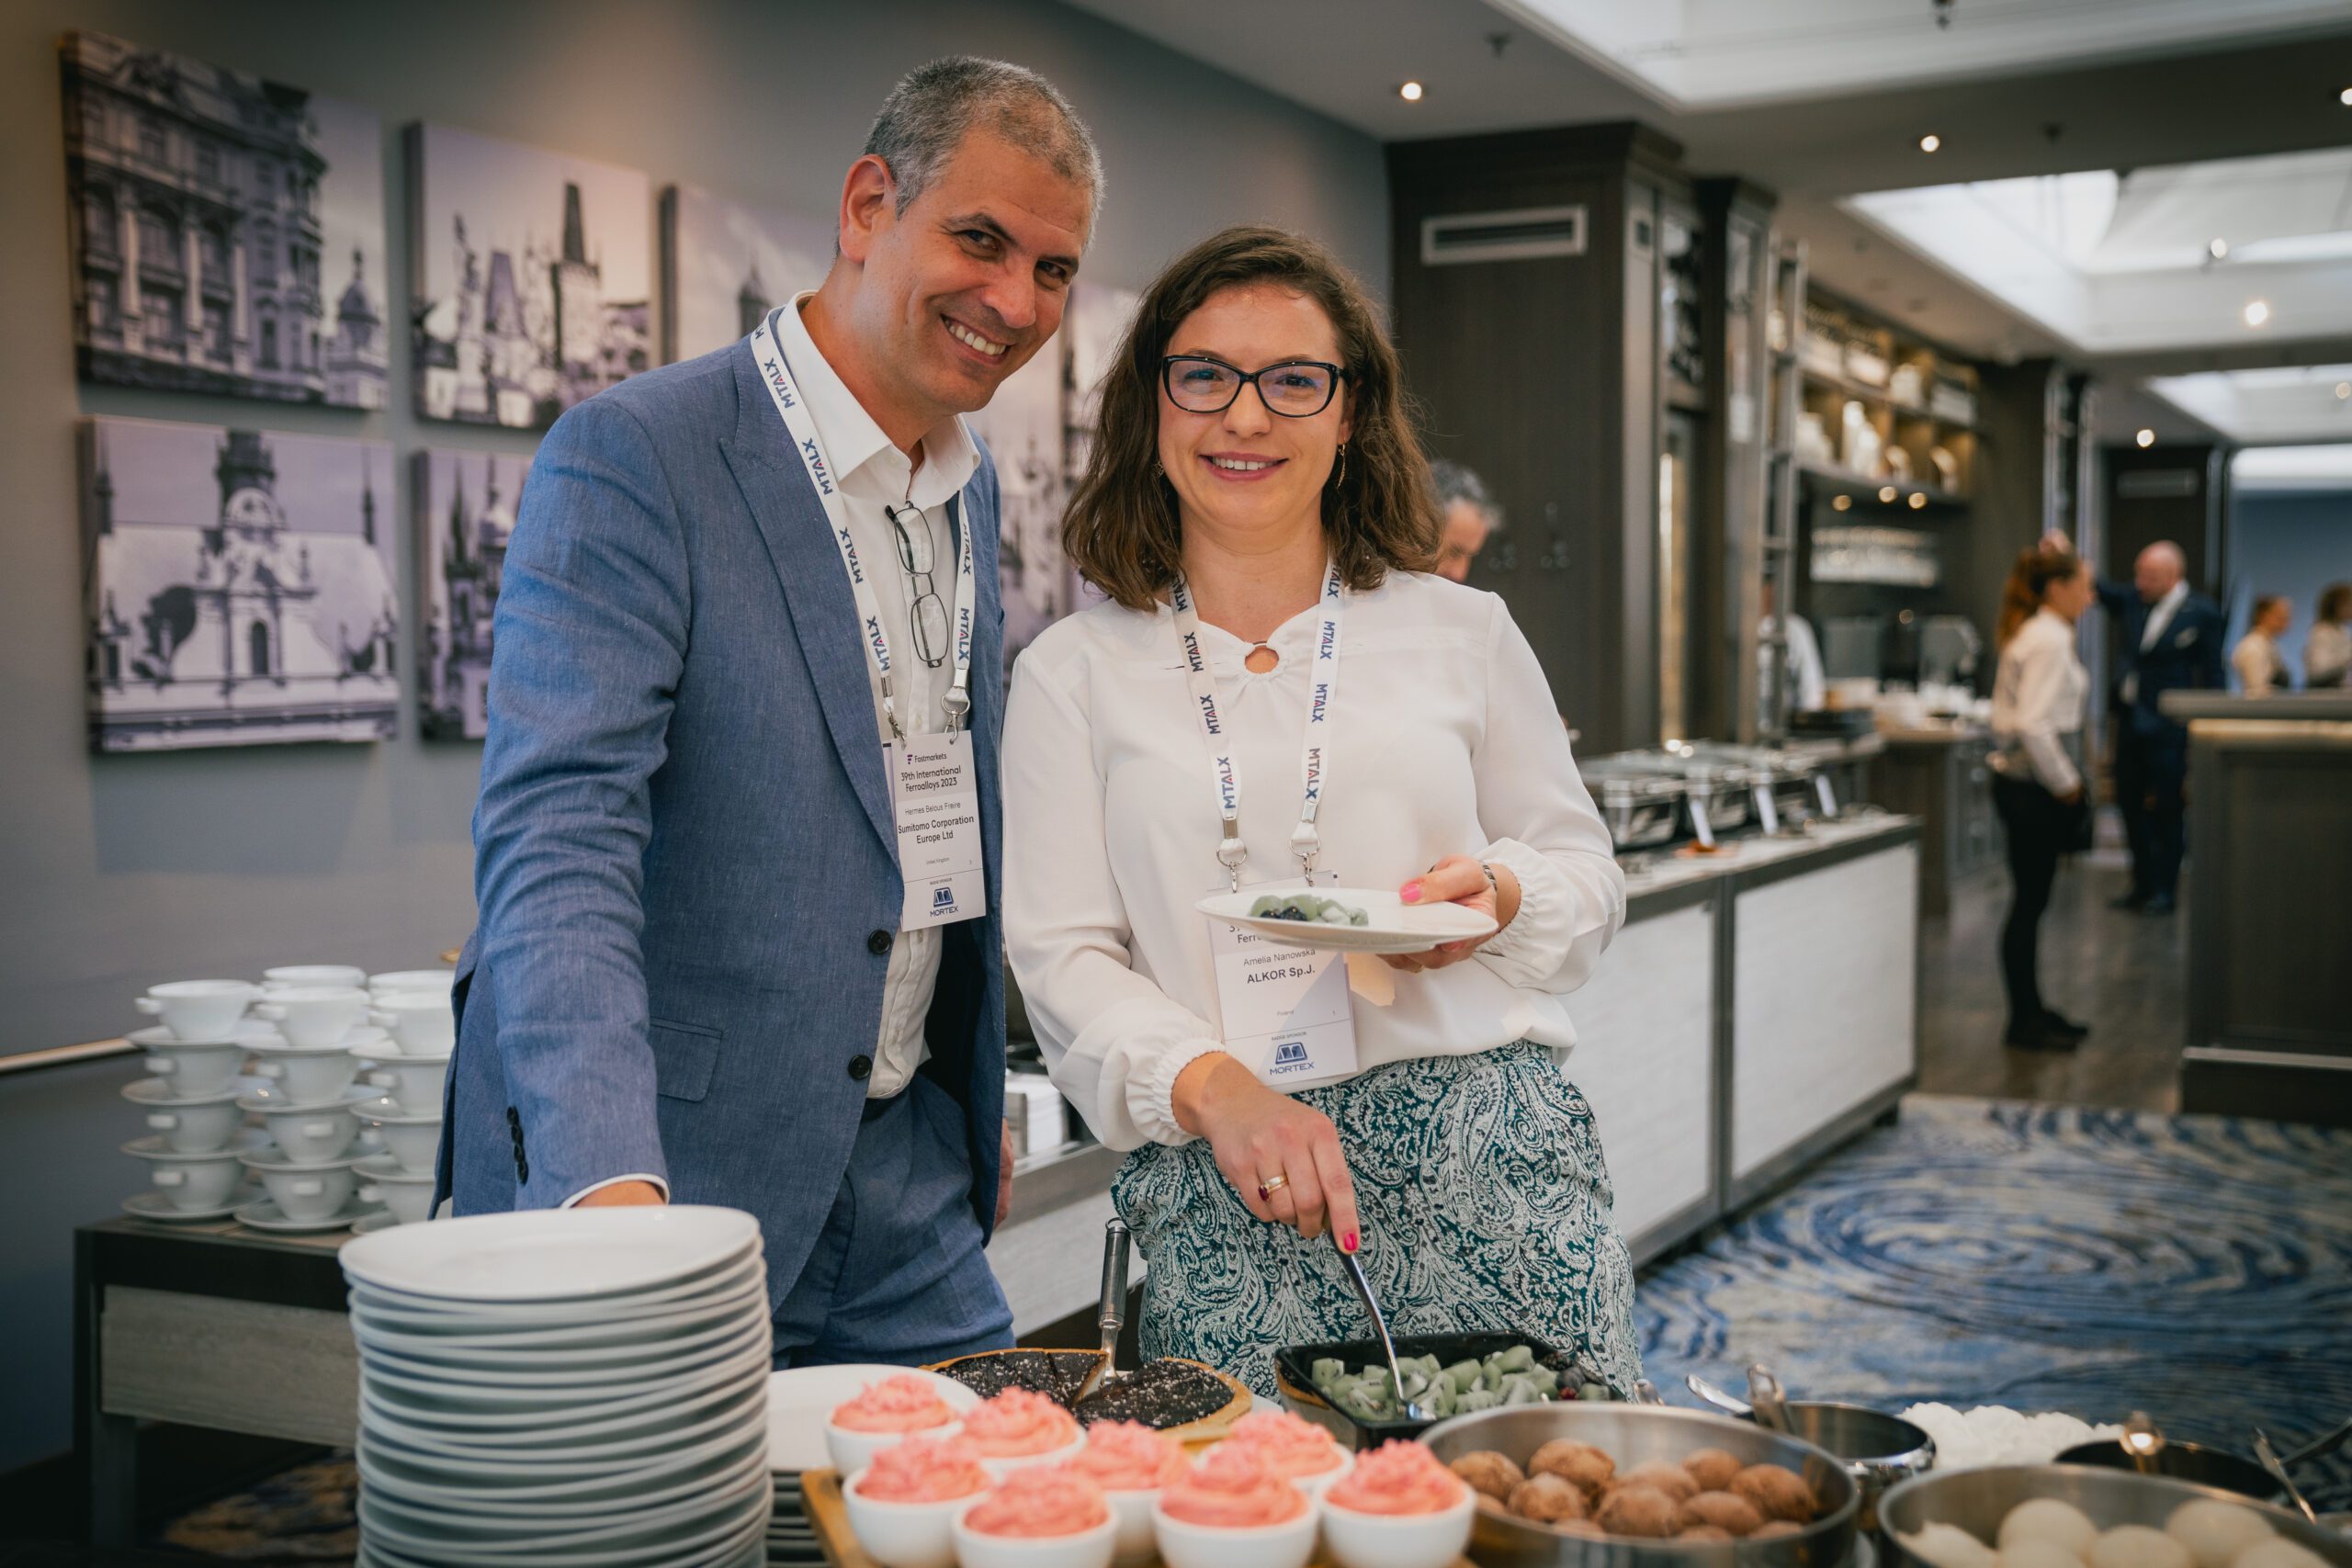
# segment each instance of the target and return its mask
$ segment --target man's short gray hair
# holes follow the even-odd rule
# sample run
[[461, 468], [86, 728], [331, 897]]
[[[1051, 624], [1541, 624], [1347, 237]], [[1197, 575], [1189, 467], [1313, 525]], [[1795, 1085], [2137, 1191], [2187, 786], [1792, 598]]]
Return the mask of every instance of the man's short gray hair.
[[927, 188], [971, 130], [983, 128], [1018, 150], [1046, 164], [1059, 176], [1084, 184], [1090, 195], [1090, 216], [1100, 211], [1104, 178], [1094, 140], [1064, 96], [1041, 75], [1017, 64], [969, 56], [953, 56], [926, 63], [905, 75], [888, 95], [870, 130], [863, 153], [882, 159], [896, 183], [896, 213], [900, 213]]
[[1483, 481], [1476, 472], [1460, 464], [1445, 459], [1434, 459], [1429, 465], [1441, 518], [1456, 502], [1466, 502], [1479, 510], [1487, 520], [1490, 530], [1500, 531], [1504, 523], [1504, 510], [1490, 496]]

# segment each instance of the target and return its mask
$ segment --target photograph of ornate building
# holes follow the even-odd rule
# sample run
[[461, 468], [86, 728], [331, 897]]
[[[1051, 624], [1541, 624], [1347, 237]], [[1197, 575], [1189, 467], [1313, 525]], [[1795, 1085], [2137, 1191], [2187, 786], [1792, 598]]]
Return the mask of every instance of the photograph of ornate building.
[[492, 623], [507, 547], [531, 457], [435, 449], [415, 453], [413, 485], [417, 509], [416, 537], [420, 608], [418, 700], [421, 735], [427, 739], [480, 739], [486, 734], [488, 682], [492, 644]]
[[1069, 611], [1072, 598], [1059, 536], [1065, 490], [1063, 461], [1063, 343], [1057, 335], [1003, 382], [986, 408], [964, 416], [967, 425], [985, 442], [997, 468], [1000, 491], [1000, 580], [1004, 617], [1003, 648], [1008, 673], [1015, 657], [1047, 626]]
[[662, 197], [662, 256], [665, 306], [664, 362], [696, 357], [746, 336], [773, 306], [819, 286], [831, 264], [834, 247], [833, 226], [820, 219], [749, 207], [691, 186], [672, 186]]
[[640, 173], [437, 126], [410, 129], [413, 306], [411, 334], [420, 416], [516, 428], [544, 428], [566, 409], [650, 365], [651, 197], [650, 181]]
[[366, 108], [181, 56], [145, 49], [96, 32], [69, 33], [61, 51], [76, 344], [81, 376], [96, 382], [368, 409], [384, 406], [388, 343], [383, 299], [385, 234], [380, 121]]
[[99, 418], [84, 423], [84, 525], [87, 604], [87, 674], [94, 749], [124, 751], [325, 740], [391, 739], [397, 729], [401, 626], [389, 513], [390, 446], [382, 443], [303, 437], [197, 424]]

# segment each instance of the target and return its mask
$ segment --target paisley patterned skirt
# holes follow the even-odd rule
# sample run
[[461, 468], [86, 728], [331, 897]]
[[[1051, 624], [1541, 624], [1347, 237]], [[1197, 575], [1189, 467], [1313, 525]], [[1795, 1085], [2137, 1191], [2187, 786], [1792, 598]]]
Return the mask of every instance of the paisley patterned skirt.
[[[1362, 1224], [1361, 1260], [1395, 1334], [1500, 1331], [1529, 1335], [1572, 1352], [1623, 1396], [1640, 1375], [1630, 1257], [1613, 1218], [1611, 1191], [1590, 1107], [1542, 1047], [1521, 1043], [1475, 1055], [1400, 1062], [1295, 1096], [1333, 1121], [1353, 1177]], [[1138, 1330], [1145, 1356], [1184, 1356], [1220, 1369], [1270, 1397], [1275, 1393], [1271, 1352], [1283, 1344], [1368, 1337], [1373, 1331], [1327, 1236], [1313, 1241], [1252, 1216], [1218, 1169], [1205, 1139], [1177, 1146], [1149, 1145], [1128, 1156], [1113, 1184], [1114, 1203], [1135, 1235], [1148, 1267]]]

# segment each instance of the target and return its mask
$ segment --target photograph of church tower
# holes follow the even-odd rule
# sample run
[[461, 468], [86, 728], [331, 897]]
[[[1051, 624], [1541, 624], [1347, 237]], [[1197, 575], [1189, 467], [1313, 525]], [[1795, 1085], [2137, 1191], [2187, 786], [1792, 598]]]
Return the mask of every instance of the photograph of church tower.
[[390, 449], [385, 443], [305, 437], [198, 424], [96, 417], [84, 423], [83, 448], [87, 677], [94, 750], [128, 751], [311, 741], [374, 741], [396, 735], [402, 635], [393, 558]]
[[93, 32], [69, 33], [61, 47], [76, 347], [80, 374], [88, 380], [142, 388], [366, 409], [382, 408], [386, 395], [385, 220], [380, 119], [365, 107]]
[[418, 700], [420, 735], [425, 739], [480, 740], [487, 732], [487, 688], [492, 644], [492, 624], [509, 537], [514, 524], [531, 457], [434, 449], [415, 453], [412, 492], [415, 499], [419, 594]]
[[418, 412], [422, 417], [541, 430], [573, 403], [651, 366], [651, 185], [641, 173], [434, 125], [417, 125], [409, 132], [413, 300], [411, 332]]
[[668, 186], [662, 196], [662, 266], [665, 305], [664, 363], [695, 357], [724, 346], [749, 333], [772, 307], [820, 286], [833, 256], [834, 236], [831, 225], [820, 218], [751, 207], [693, 186]]

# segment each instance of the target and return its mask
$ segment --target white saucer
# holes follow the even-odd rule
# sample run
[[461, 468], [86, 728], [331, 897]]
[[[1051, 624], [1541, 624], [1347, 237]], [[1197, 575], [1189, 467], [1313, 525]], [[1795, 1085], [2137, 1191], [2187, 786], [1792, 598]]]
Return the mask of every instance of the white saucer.
[[255, 1128], [240, 1128], [228, 1145], [220, 1149], [200, 1153], [184, 1153], [168, 1149], [164, 1134], [154, 1134], [133, 1140], [119, 1146], [121, 1153], [138, 1157], [172, 1161], [189, 1161], [234, 1156], [259, 1149], [270, 1140], [266, 1130]]
[[384, 1229], [400, 1223], [388, 1208], [379, 1212], [365, 1215], [351, 1224], [350, 1228], [355, 1235], [367, 1235]]
[[122, 1097], [135, 1103], [160, 1109], [180, 1108], [227, 1103], [238, 1098], [237, 1080], [232, 1079], [231, 1085], [216, 1092], [200, 1095], [187, 1095], [175, 1091], [165, 1077], [151, 1077], [123, 1085], [119, 1091]]
[[[297, 1103], [279, 1087], [239, 1096], [237, 1102], [242, 1110], [269, 1113], [329, 1111], [349, 1109], [356, 1112], [363, 1107], [385, 1097], [380, 1089], [366, 1084], [355, 1083], [347, 1086], [334, 1098], [322, 1101]], [[276, 1086], [277, 1080], [264, 1079], [263, 1083]]]
[[1264, 893], [1250, 889], [1205, 897], [1195, 905], [1199, 912], [1275, 940], [1281, 946], [1322, 951], [1400, 953], [1423, 952], [1442, 942], [1487, 940], [1498, 929], [1490, 918], [1458, 904], [1405, 905], [1394, 890], [1316, 887], [1313, 894], [1365, 910], [1371, 923], [1360, 927], [1249, 916], [1248, 910]]
[[291, 1234], [314, 1233], [347, 1229], [358, 1221], [383, 1211], [352, 1199], [336, 1214], [322, 1220], [304, 1222], [290, 1220], [282, 1213], [274, 1200], [264, 1198], [237, 1207], [233, 1212], [239, 1224], [256, 1230]]
[[241, 1033], [232, 1032], [197, 1040], [181, 1039], [166, 1026], [156, 1026], [131, 1032], [124, 1037], [130, 1043], [145, 1048], [166, 1047], [187, 1047], [196, 1048], [234, 1045], [250, 1047], [251, 1042]]
[[150, 1191], [125, 1201], [121, 1207], [127, 1213], [142, 1219], [165, 1222], [199, 1222], [228, 1217], [250, 1201], [250, 1195], [243, 1191], [236, 1193], [232, 1201], [219, 1207], [190, 1211], [175, 1208], [164, 1195]]
[[443, 1119], [438, 1110], [425, 1113], [412, 1113], [402, 1111], [395, 1098], [377, 1086], [363, 1084], [354, 1087], [366, 1089], [371, 1098], [352, 1105], [351, 1109], [364, 1121], [373, 1124], [419, 1125], [440, 1122]]

